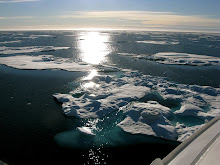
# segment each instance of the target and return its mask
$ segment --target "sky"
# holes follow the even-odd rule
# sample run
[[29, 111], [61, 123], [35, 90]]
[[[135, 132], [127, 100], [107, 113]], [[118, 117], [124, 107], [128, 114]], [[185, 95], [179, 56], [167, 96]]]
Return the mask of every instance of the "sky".
[[219, 8], [220, 4], [220, 0], [0, 0], [0, 30], [20, 30], [67, 29], [126, 29], [155, 30], [188, 31], [193, 31], [220, 32], [220, 12]]

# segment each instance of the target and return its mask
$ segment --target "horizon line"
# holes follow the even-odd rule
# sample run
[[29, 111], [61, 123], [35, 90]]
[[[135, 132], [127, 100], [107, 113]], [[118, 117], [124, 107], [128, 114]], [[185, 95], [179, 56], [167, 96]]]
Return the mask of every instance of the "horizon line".
[[220, 33], [220, 31], [197, 30], [187, 30], [171, 29], [154, 29], [138, 28], [57, 28], [39, 29], [35, 28], [37, 29], [0, 29], [0, 31], [66, 31], [64, 30], [71, 31], [156, 31], [173, 32], [181, 32], [204, 33]]

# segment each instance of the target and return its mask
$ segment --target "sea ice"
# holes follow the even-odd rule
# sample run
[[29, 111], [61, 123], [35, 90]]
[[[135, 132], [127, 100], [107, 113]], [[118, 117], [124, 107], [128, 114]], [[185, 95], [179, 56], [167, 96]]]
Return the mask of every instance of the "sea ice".
[[0, 64], [3, 64], [14, 68], [21, 69], [60, 69], [70, 71], [89, 71], [93, 69], [93, 67], [87, 64], [80, 65], [80, 63], [76, 63], [67, 58], [61, 58], [55, 57], [51, 55], [46, 55], [32, 56], [24, 55], [20, 55], [18, 56], [0, 57]]
[[81, 133], [85, 135], [91, 136], [95, 136], [94, 132], [93, 134], [90, 128], [88, 127], [77, 127], [77, 128], [80, 132]]
[[135, 42], [140, 43], [153, 44], [166, 45], [170, 45], [179, 44], [179, 42], [175, 42], [165, 41], [137, 41]]
[[183, 141], [187, 139], [192, 135], [198, 130], [204, 126], [205, 124], [193, 126], [189, 127], [183, 124], [181, 124], [178, 122], [177, 121], [176, 126], [175, 128], [178, 134], [178, 138], [177, 140], [182, 142]]
[[45, 37], [55, 37], [51, 35], [46, 35], [40, 34], [38, 35], [30, 35], [30, 38], [34, 38]]
[[[66, 58], [56, 57], [52, 55], [41, 55], [37, 56], [27, 55], [18, 55], [16, 56], [12, 56], [2, 57], [0, 56], [0, 64], [6, 65], [14, 68], [21, 69], [60, 69], [70, 71], [90, 71], [96, 69], [97, 71], [104, 72], [115, 72], [120, 71], [120, 69], [112, 65], [106, 65], [102, 64], [96, 65], [89, 64], [85, 62], [75, 62], [70, 58]], [[45, 52], [55, 50], [64, 49], [68, 49], [68, 47], [43, 47], [41, 48], [37, 47], [36, 49], [32, 47], [33, 48], [29, 48], [23, 47], [19, 50], [20, 49], [16, 50], [19, 52], [16, 52], [15, 48], [12, 49], [6, 52], [6, 47], [0, 47], [0, 53], [1, 55], [1, 51], [4, 53], [8, 54], [19, 53], [25, 53], [36, 52], [40, 51]]]
[[131, 101], [133, 101], [137, 100], [141, 98], [148, 92], [149, 92], [149, 88], [141, 86], [135, 86], [132, 84], [125, 84], [116, 87], [110, 83], [112, 85], [112, 89], [106, 89], [106, 91], [102, 90], [105, 89], [105, 85], [101, 85], [101, 88], [96, 89], [92, 88], [92, 89], [83, 88], [80, 92], [77, 89], [75, 92], [71, 92], [72, 95], [75, 95], [81, 93], [82, 96], [78, 98], [76, 97], [72, 97], [66, 94], [54, 94], [54, 96], [59, 102], [63, 103], [62, 106], [63, 111], [65, 115], [70, 116], [74, 116], [80, 118], [93, 118], [102, 117], [108, 114], [113, 111], [114, 111], [127, 104]]
[[103, 72], [116, 72], [121, 70], [117, 67], [109, 65], [100, 64], [98, 65], [92, 65], [100, 71]]
[[159, 52], [161, 53], [157, 53], [149, 57], [150, 60], [153, 60], [157, 62], [157, 63], [168, 64], [185, 65], [199, 66], [214, 65], [220, 65], [220, 58], [211, 56], [202, 55], [190, 54], [184, 53], [166, 52]]
[[139, 121], [135, 121], [129, 116], [127, 117], [123, 120], [123, 121], [118, 124], [118, 126], [122, 128], [125, 132], [128, 132], [134, 134], [144, 134], [149, 135], [156, 136], [156, 135], [153, 130], [151, 126], [145, 123]]
[[14, 35], [16, 36], [12, 38], [25, 39], [36, 39], [40, 37], [50, 37], [53, 38], [51, 37], [55, 38], [55, 36], [49, 35], [45, 35], [41, 34], [37, 35], [33, 35], [25, 36], [24, 34], [20, 34], [18, 35]]
[[183, 105], [180, 109], [180, 110], [174, 112], [174, 114], [176, 114], [186, 116], [195, 116], [199, 115], [197, 114], [204, 111], [203, 110], [197, 106], [190, 104], [187, 104]]
[[[206, 86], [179, 84], [169, 81], [165, 78], [156, 77], [145, 75], [135, 71], [124, 71], [119, 77], [119, 75], [114, 76], [103, 73], [103, 75], [95, 75], [88, 79], [82, 80], [83, 82], [81, 86], [67, 94], [62, 94], [58, 93], [53, 95], [58, 102], [62, 103], [62, 109], [64, 114], [68, 116], [74, 116], [83, 119], [90, 119], [101, 118], [108, 115], [114, 111], [122, 111], [125, 117], [118, 122], [117, 127], [119, 127], [126, 132], [133, 134], [141, 134], [155, 136], [166, 139], [183, 141], [200, 127], [200, 125], [190, 126], [186, 126], [184, 122], [179, 121], [179, 125], [168, 116], [191, 116], [199, 119], [205, 122], [216, 116], [220, 116], [220, 89]], [[90, 71], [96, 68], [104, 72], [121, 70], [115, 66], [99, 65], [89, 65], [85, 63], [76, 63], [68, 58], [60, 58], [49, 55], [30, 56], [25, 55], [0, 57], [0, 63], [9, 66], [20, 69], [61, 69], [71, 71]], [[174, 56], [174, 59], [178, 57], [185, 58], [189, 61], [197, 55], [181, 54], [171, 53], [170, 58]], [[198, 56], [198, 60], [203, 60], [213, 58], [209, 56]], [[79, 126], [78, 130], [82, 133], [89, 130]], [[5, 51], [6, 47], [0, 47], [0, 50]], [[173, 109], [170, 103], [178, 106]], [[30, 50], [35, 51], [35, 47], [31, 47]], [[24, 47], [18, 50], [24, 51], [21, 49], [27, 49]], [[36, 47], [37, 51], [39, 51], [39, 47]]]
[[176, 140], [178, 136], [177, 131], [176, 133], [175, 127], [172, 126], [170, 121], [166, 118], [170, 114], [171, 110], [170, 108], [160, 105], [158, 102], [154, 101], [149, 101], [146, 103], [139, 103], [137, 102], [128, 108], [122, 108], [122, 109], [124, 113], [127, 117], [121, 122], [117, 125], [120, 127], [125, 131], [134, 134], [143, 134], [156, 136], [171, 140]]
[[174, 114], [184, 116], [194, 116], [205, 119], [209, 119], [209, 120], [215, 117], [214, 115], [205, 113], [201, 108], [192, 104], [187, 104], [183, 105], [180, 109], [180, 110], [175, 111]]
[[[176, 120], [172, 122], [172, 118], [176, 116], [191, 116], [205, 122], [209, 121], [214, 117], [220, 115], [220, 108], [219, 103], [220, 93], [220, 89], [205, 86], [178, 84], [169, 81], [165, 78], [155, 77], [147, 75], [142, 75], [141, 73], [133, 71], [127, 71], [118, 78], [113, 76], [104, 75], [94, 76], [94, 78], [85, 81], [86, 84], [92, 82], [98, 85], [90, 88], [85, 88], [83, 84], [79, 88], [72, 91], [68, 94], [62, 94], [58, 93], [53, 95], [57, 100], [62, 103], [63, 112], [68, 116], [73, 116], [84, 119], [99, 118], [107, 116], [114, 111], [122, 111], [125, 117], [116, 125], [126, 132], [133, 134], [142, 134], [160, 137], [166, 139], [183, 141], [200, 127], [200, 125], [188, 126], [183, 127], [177, 126]], [[179, 121], [181, 126], [185, 125], [183, 121]], [[171, 105], [176, 105], [173, 110]]]
[[6, 44], [15, 43], [19, 43], [23, 41], [19, 40], [16, 40], [14, 41], [8, 41], [0, 42], [0, 44]]
[[11, 47], [1, 46], [0, 49], [0, 56], [2, 53], [2, 55], [6, 54], [4, 55], [11, 54], [18, 54], [25, 53], [40, 52], [48, 52], [58, 50], [68, 49], [71, 47], [62, 47], [46, 46], [38, 46], [22, 47]]
[[141, 55], [129, 53], [117, 53], [120, 55], [129, 56], [133, 58], [142, 59], [158, 62], [157, 63], [165, 64], [182, 65], [201, 66], [220, 65], [220, 58], [218, 57], [209, 56], [203, 55], [189, 54], [185, 53], [167, 52], [161, 52], [151, 55], [139, 54]]

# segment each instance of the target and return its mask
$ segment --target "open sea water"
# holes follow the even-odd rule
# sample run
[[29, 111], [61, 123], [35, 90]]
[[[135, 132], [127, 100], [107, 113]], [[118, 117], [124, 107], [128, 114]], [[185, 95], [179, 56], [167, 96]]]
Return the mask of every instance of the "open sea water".
[[[108, 134], [109, 141], [100, 142], [98, 146], [90, 145], [91, 138], [84, 135], [76, 135], [75, 131], [77, 127], [82, 126], [83, 119], [65, 115], [62, 111], [62, 105], [54, 99], [53, 94], [58, 93], [67, 94], [71, 91], [75, 90], [83, 85], [85, 79], [94, 71], [93, 67], [97, 68], [101, 67], [105, 69], [96, 69], [98, 75], [105, 75], [119, 77], [125, 72], [129, 72], [136, 71], [144, 75], [149, 75], [153, 77], [164, 77], [170, 82], [177, 84], [208, 86], [215, 88], [219, 88], [220, 82], [220, 69], [218, 60], [220, 59], [220, 34], [196, 33], [162, 32], [119, 31], [10, 31], [1, 31], [0, 36], [0, 98], [1, 102], [0, 107], [0, 159], [10, 164], [28, 164], [26, 165], [35, 164], [149, 164], [157, 157], [163, 158], [181, 142], [140, 134], [132, 134], [117, 128]], [[182, 53], [189, 54], [185, 59], [183, 66], [180, 60], [175, 64], [171, 64], [168, 58], [148, 58], [162, 52], [173, 52], [177, 54]], [[103, 125], [99, 126], [106, 130], [104, 136], [108, 130], [108, 123], [113, 124], [110, 120], [113, 112], [102, 119]], [[204, 63], [204, 56], [211, 57], [208, 64]], [[35, 58], [44, 57], [43, 61], [34, 59], [30, 61], [27, 57]], [[77, 67], [71, 69], [66, 67], [68, 62]], [[76, 138], [81, 138], [83, 139], [81, 148]], [[203, 124], [205, 121], [198, 119], [197, 123], [191, 125]], [[198, 55], [198, 60], [192, 59], [191, 55]], [[54, 64], [50, 66], [43, 65], [48, 61]], [[192, 62], [185, 63], [188, 59]], [[179, 122], [184, 121], [182, 118]], [[123, 139], [127, 139], [123, 143]]]

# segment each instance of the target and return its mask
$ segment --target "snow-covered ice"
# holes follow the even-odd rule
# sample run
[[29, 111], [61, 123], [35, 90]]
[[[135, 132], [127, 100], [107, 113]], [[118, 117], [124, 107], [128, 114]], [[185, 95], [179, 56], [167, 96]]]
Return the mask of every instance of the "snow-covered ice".
[[220, 65], [220, 58], [218, 57], [203, 55], [191, 54], [185, 53], [167, 52], [161, 52], [151, 55], [139, 54], [125, 53], [118, 53], [119, 55], [130, 56], [134, 58], [143, 59], [157, 62], [158, 63], [165, 64], [182, 65], [201, 66], [207, 66], [216, 65]]
[[[157, 137], [170, 140], [184, 141], [204, 124], [216, 116], [220, 116], [220, 89], [207, 86], [180, 84], [168, 81], [166, 78], [143, 75], [137, 71], [123, 70], [112, 64], [89, 64], [85, 62], [75, 62], [76, 59], [57, 57], [50, 55], [35, 55], [39, 52], [47, 52], [51, 53], [51, 51], [73, 49], [69, 47], [41, 46], [9, 47], [0, 46], [0, 63], [18, 69], [60, 69], [69, 71], [98, 72], [102, 72], [102, 75], [94, 74], [81, 80], [78, 88], [65, 94], [57, 93], [53, 95], [56, 100], [62, 104], [62, 111], [67, 116], [73, 116], [83, 123], [76, 126], [74, 138], [81, 134], [84, 139], [93, 138], [97, 140], [102, 138], [109, 139], [105, 141], [127, 141], [125, 140], [118, 140], [121, 132], [132, 136], [140, 134], [151, 137]], [[140, 54], [128, 53], [122, 52], [117, 54], [121, 55], [130, 56], [135, 58], [148, 60], [163, 64], [201, 66], [220, 65], [220, 58], [212, 56], [184, 53], [177, 53], [172, 51], [181, 51], [178, 49], [167, 52], [163, 49], [158, 50], [159, 53], [153, 54], [144, 54], [144, 51], [139, 51]], [[174, 35], [169, 37], [163, 33], [150, 33], [138, 32], [144, 36], [138, 36], [138, 41], [135, 41], [140, 48], [144, 44], [157, 44], [158, 47], [175, 47], [173, 45], [180, 47], [185, 44], [182, 40]], [[6, 41], [0, 42], [0, 44], [18, 43], [26, 38], [32, 39], [36, 39], [40, 37], [56, 37], [52, 35], [18, 35], [12, 36], [14, 41]], [[197, 37], [198, 38], [189, 35], [188, 42], [196, 41], [200, 42], [201, 38], [212, 41], [217, 41], [217, 38], [205, 36]], [[111, 115], [115, 113], [121, 114], [113, 121]], [[125, 38], [116, 42], [120, 43], [131, 42]], [[107, 126], [106, 120], [113, 123], [113, 129]], [[194, 119], [198, 121], [198, 123], [189, 124], [188, 117], [190, 121]], [[102, 129], [96, 129], [97, 123], [103, 126]], [[85, 38], [79, 36], [79, 40], [85, 41]], [[119, 72], [116, 74], [111, 74], [106, 72]], [[87, 124], [91, 121], [97, 121], [92, 124]], [[79, 34], [74, 34], [69, 36], [75, 37]], [[113, 35], [122, 35], [120, 32]], [[110, 40], [102, 43], [111, 43]], [[88, 46], [86, 43], [86, 50]], [[152, 47], [157, 45], [150, 45]], [[134, 52], [129, 50], [127, 52]]]
[[77, 63], [76, 63], [67, 58], [61, 58], [55, 57], [51, 55], [44, 55], [34, 56], [24, 55], [20, 55], [18, 56], [0, 57], [0, 64], [3, 64], [14, 68], [21, 69], [59, 69], [71, 71], [89, 71], [94, 68], [93, 67], [87, 64], [88, 65]]
[[55, 37], [51, 35], [39, 34], [37, 35], [30, 35], [31, 38], [35, 38], [44, 37]]
[[198, 130], [204, 126], [205, 124], [193, 126], [189, 127], [184, 124], [181, 124], [177, 122], [176, 125], [176, 127], [175, 127], [178, 134], [178, 139], [176, 140], [180, 141], [183, 141], [190, 137], [192, 135]]
[[147, 41], [135, 41], [138, 43], [153, 44], [166, 45], [172, 45], [179, 44], [179, 42], [169, 41], [151, 41], [145, 40]]
[[[68, 116], [74, 116], [81, 119], [94, 119], [106, 116], [115, 111], [122, 111], [125, 117], [116, 125], [126, 132], [133, 134], [140, 134], [149, 135], [171, 140], [185, 140], [188, 136], [194, 132], [200, 127], [201, 123], [193, 126], [185, 125], [184, 129], [181, 130], [179, 124], [183, 125], [186, 123], [178, 123], [178, 116], [193, 117], [204, 121], [204, 123], [210, 120], [214, 117], [220, 115], [220, 107], [219, 103], [220, 97], [220, 89], [207, 86], [190, 85], [182, 84], [178, 84], [169, 81], [165, 78], [156, 77], [145, 75], [135, 71], [126, 71], [124, 70], [118, 78], [118, 76], [106, 73], [102, 73], [102, 75], [95, 74], [88, 79], [83, 79], [82, 85], [78, 88], [66, 94], [56, 93], [54, 96], [58, 102], [62, 103], [62, 109], [64, 114]], [[94, 70], [107, 72], [110, 71], [117, 71], [121, 69], [114, 66], [102, 65], [90, 65], [85, 63], [75, 62], [68, 58], [55, 57], [51, 55], [39, 55], [37, 56], [19, 55], [14, 56], [0, 57], [0, 63], [8, 66], [20, 69], [61, 69], [69, 71], [94, 71]], [[170, 104], [179, 105], [173, 108]]]
[[209, 119], [209, 120], [215, 117], [214, 115], [210, 114], [204, 113], [203, 109], [199, 107], [192, 104], [187, 104], [183, 105], [180, 109], [180, 110], [175, 111], [174, 114], [184, 116], [195, 116], [200, 118]]
[[11, 47], [1, 46], [0, 49], [0, 55], [15, 54], [27, 53], [38, 52], [48, 52], [57, 50], [70, 49], [70, 47], [62, 47], [46, 46], [38, 46], [22, 47]]
[[133, 103], [133, 105], [128, 107], [123, 110], [124, 113], [127, 117], [121, 122], [117, 125], [120, 127], [125, 131], [134, 134], [142, 134], [151, 135], [171, 140], [176, 140], [178, 136], [174, 126], [171, 125], [171, 123], [166, 117], [170, 115], [171, 109], [167, 107], [160, 105], [158, 102], [154, 101], [149, 101], [146, 103]]
[[168, 64], [185, 65], [201, 66], [210, 65], [220, 65], [220, 58], [211, 56], [202, 55], [190, 54], [185, 53], [167, 52], [159, 52], [161, 53], [157, 53], [151, 56], [149, 59], [154, 60], [159, 63]]
[[[117, 126], [124, 130], [126, 132], [133, 134], [141, 134], [159, 137], [166, 139], [183, 141], [191, 134], [199, 128], [201, 124], [189, 126], [185, 126], [184, 122], [178, 122], [178, 116], [191, 116], [199, 120], [203, 120], [204, 123], [210, 120], [214, 117], [220, 115], [219, 104], [220, 89], [206, 86], [178, 84], [169, 81], [164, 78], [149, 76], [133, 71], [129, 72], [127, 71], [118, 78], [113, 76], [101, 75], [96, 76], [89, 81], [85, 80], [84, 84], [93, 82], [98, 85], [94, 87], [88, 88], [83, 85], [67, 94], [59, 94], [61, 93], [54, 94], [54, 97], [61, 103], [64, 114], [68, 116], [74, 116], [83, 119], [89, 119], [100, 118], [104, 116], [108, 116], [111, 112], [118, 111], [122, 111], [124, 115], [124, 119], [121, 119]], [[184, 130], [181, 131], [180, 124], [184, 125]], [[173, 104], [177, 106], [174, 107], [170, 106]]]
[[[71, 93], [75, 94], [79, 94], [79, 92], [82, 96], [78, 98], [76, 97], [71, 96], [67, 94], [54, 94], [54, 96], [58, 101], [63, 103], [62, 106], [63, 111], [65, 115], [70, 116], [74, 116], [80, 118], [92, 118], [103, 117], [103, 116], [108, 114], [113, 111], [114, 111], [127, 104], [131, 101], [137, 100], [141, 98], [149, 91], [148, 87], [139, 86], [135, 86], [132, 84], [125, 84], [118, 86], [111, 83], [108, 84], [112, 84], [112, 89], [108, 89], [104, 90], [105, 87], [106, 89], [106, 84], [99, 84], [102, 86], [99, 88], [94, 88], [92, 85], [92, 88], [84, 88], [78, 91], [74, 91], [77, 93], [71, 92]], [[107, 76], [106, 79], [107, 81]]]
[[94, 65], [83, 62], [75, 62], [70, 58], [66, 58], [56, 57], [52, 55], [40, 55], [36, 56], [24, 55], [18, 55], [14, 56], [0, 57], [0, 64], [6, 65], [17, 69], [37, 69], [41, 70], [46, 69], [59, 69], [69, 71], [77, 71], [88, 72], [95, 69], [98, 71], [107, 72], [115, 72], [120, 71], [120, 69], [114, 66], [106, 65]]
[[6, 41], [0, 42], [0, 44], [6, 44], [15, 43], [19, 43], [23, 41], [19, 40], [15, 40], [13, 41]]

